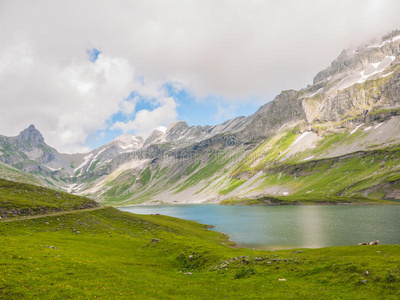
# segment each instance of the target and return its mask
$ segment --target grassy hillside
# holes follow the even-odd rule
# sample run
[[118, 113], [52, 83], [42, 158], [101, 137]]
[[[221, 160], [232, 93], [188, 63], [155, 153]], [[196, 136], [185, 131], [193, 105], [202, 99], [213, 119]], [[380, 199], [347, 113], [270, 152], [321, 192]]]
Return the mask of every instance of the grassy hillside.
[[25, 215], [32, 215], [58, 211], [64, 211], [95, 207], [99, 205], [94, 201], [83, 197], [72, 195], [68, 193], [58, 191], [25, 183], [19, 183], [3, 179], [0, 179], [0, 217], [4, 218]]
[[[226, 299], [360, 299], [398, 299], [400, 295], [400, 245], [334, 247], [330, 248], [275, 251], [266, 251], [235, 248], [223, 234], [208, 230], [206, 226], [197, 223], [159, 215], [136, 215], [119, 211], [109, 206], [94, 211], [76, 211], [60, 215], [10, 221], [0, 221], [0, 299], [58, 299], [67, 298], [80, 299]], [[54, 203], [60, 201], [55, 196]]]
[[[386, 128], [390, 130], [399, 125], [397, 119], [392, 119], [385, 123], [367, 123], [356, 132], [350, 133], [346, 131], [333, 133], [328, 132], [318, 135], [314, 132], [306, 131], [302, 134], [299, 133], [299, 126], [284, 131], [272, 138], [266, 140], [256, 148], [241, 161], [226, 175], [230, 178], [220, 188], [219, 193], [229, 199], [248, 198], [257, 198], [261, 196], [279, 198], [290, 203], [296, 200], [306, 202], [317, 202], [341, 199], [347, 202], [358, 201], [362, 198], [370, 202], [374, 199], [400, 199], [400, 144], [394, 139], [380, 143], [377, 128]], [[246, 184], [250, 178], [256, 179]], [[289, 194], [292, 198], [284, 197]], [[309, 138], [306, 142], [307, 133]]]
[[122, 212], [112, 208], [104, 208], [96, 211], [76, 213], [30, 220], [23, 220], [12, 222], [0, 222], [0, 233], [2, 237], [0, 262], [2, 269], [0, 276], [0, 298], [6, 299], [27, 298], [40, 298], [133, 299], [220, 299], [226, 297], [230, 299], [303, 299], [307, 298], [326, 299], [357, 299], [374, 298], [397, 299], [400, 295], [400, 246], [362, 246], [276, 251], [258, 251], [230, 247], [226, 237], [219, 233], [207, 230], [206, 226], [163, 216], [140, 216]]
[[41, 182], [35, 177], [32, 174], [26, 173], [15, 168], [0, 162], [0, 178], [17, 182], [23, 182], [37, 185], [41, 185]]
[[[203, 157], [164, 166], [153, 164], [136, 175], [129, 171], [122, 173], [107, 184], [108, 190], [99, 190], [97, 195], [107, 204], [114, 205], [136, 204], [155, 199], [157, 204], [172, 197], [177, 202], [187, 201], [188, 197], [199, 195], [198, 199], [221, 199], [258, 198], [262, 196], [279, 198], [285, 203], [299, 202], [304, 203], [373, 202], [377, 199], [400, 199], [400, 146], [398, 138], [389, 139], [378, 132], [396, 131], [400, 125], [400, 119], [392, 118], [380, 123], [374, 121], [363, 125], [353, 132], [335, 128], [327, 129], [315, 128], [311, 131], [302, 124], [294, 124], [271, 137], [267, 138], [256, 147], [240, 145], [227, 151], [219, 149], [210, 152], [209, 157]], [[161, 197], [156, 196], [163, 192]], [[289, 195], [293, 198], [284, 197]]]
[[362, 196], [366, 196], [378, 198], [390, 198], [388, 193], [399, 189], [399, 170], [400, 166], [399, 163], [400, 153], [397, 146], [394, 148], [357, 152], [350, 155], [334, 158], [301, 163], [273, 169], [270, 176], [266, 177], [264, 183], [266, 185], [270, 184], [280, 174], [280, 181], [290, 182], [291, 187], [296, 191], [292, 196], [309, 196], [313, 197], [332, 196], [345, 196], [349, 197]]

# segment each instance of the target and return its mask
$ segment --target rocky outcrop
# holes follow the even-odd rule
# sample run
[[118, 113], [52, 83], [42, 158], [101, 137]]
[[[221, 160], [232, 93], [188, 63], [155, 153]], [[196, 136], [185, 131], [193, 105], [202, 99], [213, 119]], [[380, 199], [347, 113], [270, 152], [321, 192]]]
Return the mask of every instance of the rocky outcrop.
[[361, 193], [365, 196], [381, 192], [384, 192], [384, 197], [382, 198], [389, 199], [395, 199], [399, 200], [400, 198], [400, 179], [396, 180], [381, 183], [373, 186], [367, 189], [361, 191]]
[[369, 242], [358, 243], [358, 245], [379, 245], [380, 243], [380, 241], [378, 240], [374, 241], [367, 243]]
[[388, 56], [398, 56], [400, 53], [400, 46], [399, 39], [392, 39], [400, 36], [400, 32], [396, 30], [384, 37], [381, 42], [374, 44], [364, 45], [356, 49], [346, 49], [342, 51], [338, 58], [333, 61], [330, 66], [316, 75], [313, 81], [314, 85], [321, 82], [330, 80], [333, 78], [343, 77], [347, 73], [354, 71], [361, 70], [370, 63], [376, 63], [381, 61]]
[[36, 147], [44, 143], [44, 138], [40, 132], [36, 129], [34, 125], [30, 125], [29, 127], [21, 132], [17, 138], [18, 145], [24, 150], [24, 147], [28, 145], [32, 147]]
[[299, 98], [299, 92], [292, 90], [284, 91], [271, 102], [268, 103], [263, 106], [253, 115], [249, 117], [249, 123], [241, 134], [248, 139], [255, 139], [259, 137], [263, 137], [268, 136], [274, 133], [282, 126], [290, 122], [302, 121], [306, 121], [306, 114], [302, 102]]
[[147, 146], [151, 144], [156, 142], [161, 139], [164, 134], [162, 131], [158, 130], [154, 130], [146, 140], [145, 139], [144, 146]]

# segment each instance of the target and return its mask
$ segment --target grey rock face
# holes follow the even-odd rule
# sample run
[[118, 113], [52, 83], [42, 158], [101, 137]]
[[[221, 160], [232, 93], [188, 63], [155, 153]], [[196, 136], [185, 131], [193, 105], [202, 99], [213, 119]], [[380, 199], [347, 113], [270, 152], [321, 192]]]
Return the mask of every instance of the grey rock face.
[[158, 130], [154, 130], [146, 140], [145, 139], [144, 146], [145, 146], [149, 145], [155, 142], [161, 138], [164, 134], [162, 131]]
[[306, 120], [306, 114], [303, 107], [302, 102], [299, 98], [299, 92], [292, 90], [284, 91], [271, 102], [268, 103], [263, 106], [253, 115], [249, 117], [250, 121], [249, 125], [247, 125], [242, 135], [253, 138], [267, 136], [275, 132], [283, 125], [289, 122], [296, 121]]
[[385, 101], [388, 105], [396, 105], [400, 104], [400, 72], [398, 72], [392, 75], [390, 79], [382, 88], [382, 93], [384, 97]]
[[61, 171], [61, 169], [69, 166], [69, 164], [57, 151], [46, 144], [42, 135], [39, 130], [36, 129], [34, 125], [31, 125], [23, 131], [21, 131], [19, 135], [15, 137], [0, 137], [0, 161], [13, 166], [25, 172], [39, 172], [46, 176], [50, 176], [55, 172], [46, 166], [46, 164], [56, 162], [57, 170]]
[[343, 50], [341, 54], [332, 62], [330, 66], [316, 75], [313, 81], [313, 85], [319, 83], [332, 77], [337, 77], [341, 74], [361, 69], [371, 63], [376, 63], [381, 61], [388, 56], [398, 56], [400, 53], [400, 40], [395, 38], [400, 37], [400, 32], [396, 30], [384, 37], [380, 43], [375, 45], [365, 45], [355, 50]]
[[187, 129], [189, 129], [189, 125], [186, 122], [182, 121], [179, 121], [172, 123], [169, 127], [166, 132], [167, 135], [169, 140], [173, 140], [180, 137], [182, 134], [182, 133], [186, 132]]
[[19, 145], [23, 146], [27, 144], [31, 145], [32, 147], [36, 147], [44, 143], [44, 138], [40, 132], [36, 129], [34, 125], [31, 125], [26, 129], [19, 133], [18, 140], [22, 143]]

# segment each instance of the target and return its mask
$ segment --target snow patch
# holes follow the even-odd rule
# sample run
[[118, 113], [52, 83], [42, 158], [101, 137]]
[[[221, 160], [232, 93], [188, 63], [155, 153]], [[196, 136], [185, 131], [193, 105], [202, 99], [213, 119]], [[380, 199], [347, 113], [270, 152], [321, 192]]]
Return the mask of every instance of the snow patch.
[[364, 131], [368, 131], [373, 127], [371, 126], [370, 126], [366, 128], [365, 127]]
[[125, 150], [129, 148], [134, 148], [137, 146], [135, 145], [129, 144], [131, 145], [122, 146], [124, 145], [119, 145], [119, 147]]
[[304, 159], [301, 161], [305, 161], [310, 160], [314, 158], [314, 156], [310, 156], [310, 157]]
[[[358, 83], [362, 83], [366, 81], [369, 78], [384, 71], [387, 66], [394, 61], [395, 57], [396, 56], [386, 56], [386, 58], [382, 61], [378, 63], [374, 63], [370, 64], [374, 69], [376, 71], [372, 71], [374, 72], [368, 74], [367, 69], [369, 68], [364, 69], [364, 71], [360, 72], [361, 78], [356, 82]], [[390, 58], [390, 63], [389, 61]]]
[[149, 160], [146, 159], [142, 160], [133, 160], [122, 165], [115, 170], [99, 182], [93, 187], [85, 191], [85, 193], [89, 193], [92, 194], [97, 192], [101, 190], [106, 184], [110, 182], [124, 172], [128, 170], [143, 168], [144, 165], [148, 164]]
[[76, 172], [87, 164], [90, 160], [93, 155], [92, 153], [84, 157], [84, 161], [80, 166], [75, 169], [74, 168], [74, 173]]
[[380, 123], [373, 128], [376, 129], [382, 125], [384, 123]]
[[62, 168], [55, 169], [48, 166], [46, 166], [49, 170], [54, 171], [60, 171], [61, 169]]
[[395, 72], [390, 72], [390, 73], [382, 75], [381, 77], [383, 78], [389, 76], [393, 74]]
[[356, 127], [352, 132], [351, 130], [350, 135], [354, 134], [360, 127], [364, 125], [364, 122], [363, 124], [356, 126]]
[[[332, 88], [332, 90], [336, 88], [342, 90], [347, 88], [357, 83], [363, 83], [371, 77], [378, 74], [382, 73], [394, 60], [396, 56], [387, 56], [380, 62], [372, 63], [365, 67], [362, 71], [353, 73], [346, 77], [341, 80], [336, 87]], [[390, 75], [393, 73], [388, 73], [390, 74], [381, 75], [381, 77], [385, 77]]]
[[119, 141], [124, 143], [125, 144], [129, 144], [133, 141], [139, 141], [136, 136], [128, 134], [123, 134], [125, 135], [121, 135], [114, 139], [114, 141]]
[[93, 163], [94, 162], [95, 162], [99, 155], [107, 149], [105, 148], [103, 149], [96, 154], [96, 155], [91, 161], [87, 169], [88, 171]]
[[141, 146], [141, 142], [140, 137], [128, 134], [123, 135], [119, 136], [112, 142], [115, 142], [119, 148], [123, 149], [124, 150], [132, 148], [139, 148], [137, 147]]
[[385, 41], [380, 44], [376, 44], [368, 46], [368, 48], [380, 48], [389, 43], [396, 42], [394, 41], [400, 40], [400, 35], [395, 37], [394, 37], [391, 39]]
[[378, 68], [379, 64], [380, 66], [380, 61], [379, 63], [373, 63], [371, 64], [375, 69]]
[[78, 184], [71, 184], [66, 187], [68, 188], [60, 187], [65, 190], [69, 193], [71, 193], [77, 185]]
[[286, 196], [289, 195], [289, 192], [282, 192], [282, 194]]
[[300, 137], [299, 137], [294, 141], [292, 145], [294, 145], [301, 141], [301, 140], [307, 136], [310, 132], [305, 132], [303, 133], [302, 133]]

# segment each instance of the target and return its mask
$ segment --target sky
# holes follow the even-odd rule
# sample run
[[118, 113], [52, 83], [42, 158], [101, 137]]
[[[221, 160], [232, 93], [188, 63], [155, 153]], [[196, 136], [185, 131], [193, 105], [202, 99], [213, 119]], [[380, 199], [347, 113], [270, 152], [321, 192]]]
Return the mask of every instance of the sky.
[[327, 67], [344, 49], [358, 46], [400, 27], [400, 0], [305, 0], [301, 1], [275, 0], [125, 0], [106, 1], [102, 0], [37, 0], [33, 1], [0, 0], [0, 135], [14, 136], [32, 123], [41, 131], [47, 144], [64, 153], [86, 152], [109, 142], [119, 135], [129, 133], [146, 137], [156, 128], [164, 130], [175, 120], [184, 120], [190, 125], [214, 125], [241, 115], [250, 115], [285, 89], [300, 89], [310, 84], [317, 72]]

